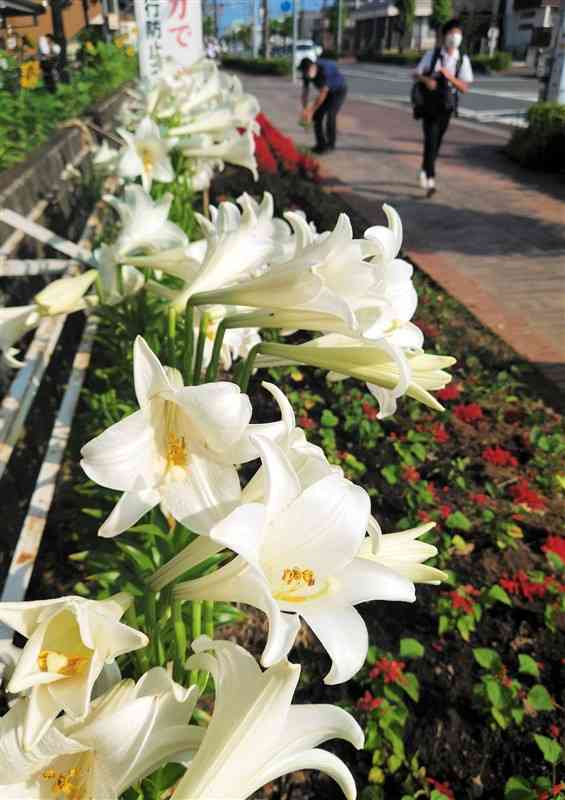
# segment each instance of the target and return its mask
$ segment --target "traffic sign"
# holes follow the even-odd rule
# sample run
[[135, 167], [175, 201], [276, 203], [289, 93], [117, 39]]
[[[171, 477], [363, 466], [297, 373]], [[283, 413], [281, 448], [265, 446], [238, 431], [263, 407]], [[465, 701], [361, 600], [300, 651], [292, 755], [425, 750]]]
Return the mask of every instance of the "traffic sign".
[[282, 12], [285, 13], [291, 12], [292, 4], [289, 0], [283, 0], [280, 7]]

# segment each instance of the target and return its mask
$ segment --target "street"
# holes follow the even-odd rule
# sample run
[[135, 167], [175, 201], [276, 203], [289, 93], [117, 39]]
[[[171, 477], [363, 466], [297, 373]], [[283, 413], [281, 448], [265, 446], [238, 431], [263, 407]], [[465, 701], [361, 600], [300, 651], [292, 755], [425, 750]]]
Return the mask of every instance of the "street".
[[[495, 122], [505, 124], [520, 124], [529, 106], [538, 99], [539, 83], [533, 76], [493, 76], [477, 75], [475, 80], [472, 91], [460, 98], [460, 116], [482, 122]], [[412, 68], [366, 63], [340, 65], [340, 69], [347, 77], [350, 96], [370, 102], [375, 99], [387, 101], [408, 103], [412, 84]]]

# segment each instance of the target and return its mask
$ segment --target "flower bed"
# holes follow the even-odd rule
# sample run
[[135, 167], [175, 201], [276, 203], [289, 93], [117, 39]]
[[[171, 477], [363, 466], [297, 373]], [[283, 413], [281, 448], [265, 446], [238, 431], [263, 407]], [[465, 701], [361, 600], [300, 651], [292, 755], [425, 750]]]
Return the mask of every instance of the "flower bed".
[[[47, 780], [66, 797], [83, 788], [86, 755], [119, 795], [151, 772], [138, 792], [147, 800], [250, 796], [312, 798], [356, 797], [346, 762], [352, 769], [363, 800], [496, 796], [537, 800], [563, 794], [557, 770], [561, 758], [558, 681], [563, 651], [563, 541], [557, 527], [563, 514], [563, 431], [559, 415], [539, 397], [544, 381], [460, 306], [398, 256], [402, 237], [399, 216], [387, 207], [388, 227], [345, 216], [338, 200], [295, 174], [262, 174], [254, 191], [272, 188], [277, 198], [243, 195], [247, 174], [231, 167], [213, 184], [222, 201], [208, 216], [197, 216], [188, 177], [204, 174], [218, 157], [253, 169], [251, 136], [237, 134], [244, 108], [248, 131], [254, 123], [253, 104], [236, 82], [223, 88], [210, 64], [188, 87], [179, 86], [181, 109], [215, 85], [219, 108], [173, 123], [170, 149], [148, 115], [121, 133], [126, 145], [108, 156], [123, 177], [141, 177], [152, 198], [137, 183], [110, 201], [120, 216], [115, 229], [105, 231], [88, 273], [36, 294], [30, 306], [4, 318], [2, 348], [13, 363], [18, 338], [41, 318], [94, 305], [100, 317], [98, 342], [66, 468], [33, 588], [35, 598], [75, 589], [78, 599], [58, 599], [61, 617], [31, 618], [0, 606], [0, 616], [32, 639], [27, 678], [18, 667], [9, 686], [15, 693], [31, 679], [39, 711], [33, 716], [21, 698], [5, 718], [19, 759], [12, 768], [30, 780], [33, 791]], [[79, 719], [68, 678], [76, 682], [87, 705], [96, 667], [119, 654], [122, 673], [140, 680], [113, 688]], [[112, 757], [118, 705], [128, 723], [120, 750]], [[172, 765], [176, 749], [197, 751], [186, 772]], [[150, 96], [147, 102], [169, 119], [171, 97]], [[361, 748], [333, 742], [331, 755], [316, 746], [333, 735]], [[225, 106], [235, 109], [222, 136], [201, 134], [226, 124]], [[195, 718], [207, 731], [188, 726], [198, 694], [204, 694]], [[43, 716], [54, 704], [67, 713], [54, 723]], [[58, 733], [41, 752], [43, 723]], [[309, 708], [290, 706], [301, 663], [298, 699]], [[189, 640], [198, 655], [185, 664]], [[65, 763], [53, 763], [53, 753], [65, 752]], [[295, 667], [285, 659], [292, 642]], [[290, 207], [289, 226], [278, 215]], [[211, 671], [216, 699], [211, 715]]]
[[260, 127], [260, 134], [254, 136], [255, 142], [255, 152], [259, 169], [262, 173], [272, 175], [280, 173], [295, 174], [318, 183], [320, 179], [319, 171], [320, 166], [318, 161], [310, 155], [299, 150], [291, 138], [281, 133], [270, 121], [264, 113], [260, 113], [256, 120]]

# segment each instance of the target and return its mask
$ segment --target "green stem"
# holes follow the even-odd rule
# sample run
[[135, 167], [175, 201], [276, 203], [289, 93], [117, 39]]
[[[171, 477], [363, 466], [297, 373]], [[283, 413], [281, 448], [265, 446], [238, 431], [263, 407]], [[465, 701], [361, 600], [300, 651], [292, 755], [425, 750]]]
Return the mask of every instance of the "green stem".
[[146, 632], [150, 639], [151, 656], [152, 666], [161, 666], [161, 660], [162, 646], [160, 640], [160, 633], [157, 618], [156, 596], [154, 592], [146, 590], [144, 599], [145, 601], [145, 618]]
[[175, 346], [176, 334], [176, 311], [173, 307], [169, 307], [168, 316], [167, 337], [168, 335], [168, 365], [171, 367], [176, 368], [176, 350]]
[[227, 322], [228, 318], [224, 318], [220, 323], [217, 329], [210, 362], [206, 374], [206, 382], [213, 382], [216, 380], [217, 376], [221, 351], [227, 327], [228, 327]]
[[172, 606], [173, 623], [175, 638], [175, 662], [176, 680], [183, 682], [184, 671], [185, 667], [187, 648], [187, 638], [186, 629], [182, 614], [182, 601], [175, 600]]
[[242, 392], [246, 393], [257, 355], [260, 353], [264, 343], [260, 343], [251, 348], [251, 349], [246, 360], [245, 361], [240, 374], [239, 381], [239, 385]]
[[[192, 616], [191, 633], [192, 641], [196, 640], [202, 633], [202, 601], [192, 601]], [[198, 682], [198, 670], [191, 670], [190, 675], [190, 684], [195, 686]]]
[[201, 377], [203, 357], [206, 338], [206, 331], [208, 324], [208, 316], [205, 312], [201, 312], [201, 316], [199, 328], [199, 332], [196, 349], [193, 378], [193, 384], [197, 385], [201, 382]]
[[214, 601], [204, 601], [204, 631], [205, 635], [212, 639], [214, 638], [214, 632], [215, 628], [214, 623]]
[[[141, 648], [143, 649], [133, 651], [132, 655], [135, 662], [138, 677], [141, 677], [149, 668], [148, 648]], [[139, 624], [135, 607], [135, 599], [126, 611], [125, 618], [128, 625], [134, 629], [139, 630]]]
[[183, 365], [183, 377], [185, 385], [190, 385], [192, 381], [192, 367], [194, 347], [194, 309], [190, 299], [186, 305], [184, 315], [184, 342]]

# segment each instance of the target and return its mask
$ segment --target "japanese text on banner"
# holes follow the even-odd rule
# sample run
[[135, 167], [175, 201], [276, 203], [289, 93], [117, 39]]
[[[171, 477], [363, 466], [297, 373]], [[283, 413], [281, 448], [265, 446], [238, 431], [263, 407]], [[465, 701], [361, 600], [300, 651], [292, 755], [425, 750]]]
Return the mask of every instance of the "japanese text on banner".
[[153, 80], [158, 79], [164, 58], [170, 58], [181, 67], [189, 67], [203, 55], [201, 0], [135, 0], [135, 10], [139, 36], [139, 53], [141, 77]]

